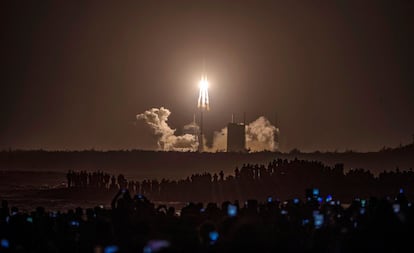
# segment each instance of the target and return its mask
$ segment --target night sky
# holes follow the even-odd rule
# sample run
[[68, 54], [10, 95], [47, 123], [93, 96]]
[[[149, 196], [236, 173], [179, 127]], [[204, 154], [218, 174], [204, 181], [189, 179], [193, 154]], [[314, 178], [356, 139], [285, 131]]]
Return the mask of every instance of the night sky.
[[0, 60], [1, 64], [0, 77], [0, 148], [47, 149], [149, 149], [154, 147], [153, 138], [144, 124], [136, 121], [136, 115], [150, 108], [164, 106], [172, 112], [168, 123], [180, 133], [184, 124], [191, 122], [197, 105], [198, 89], [197, 83], [204, 69], [210, 81], [210, 110], [205, 116], [205, 128], [207, 136], [225, 126], [234, 112], [240, 121], [244, 111], [249, 122], [262, 115], [273, 121], [276, 116], [280, 132], [280, 149], [285, 152], [295, 148], [306, 151], [345, 150], [369, 151], [411, 143], [414, 130], [414, 1], [370, 1], [159, 1], [114, 1], [110, 2], [62, 1], [0, 1]]

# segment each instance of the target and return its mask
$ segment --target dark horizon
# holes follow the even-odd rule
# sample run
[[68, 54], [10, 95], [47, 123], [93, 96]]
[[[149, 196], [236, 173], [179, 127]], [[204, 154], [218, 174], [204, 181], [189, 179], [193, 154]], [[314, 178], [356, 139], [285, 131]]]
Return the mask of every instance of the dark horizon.
[[[7, 148], [0, 149], [0, 152], [13, 152], [17, 151], [30, 152], [42, 151], [47, 152], [136, 152], [155, 152], [178, 153], [196, 153], [205, 154], [224, 153], [228, 153], [243, 154], [243, 152], [235, 152], [221, 151], [221, 150], [213, 152], [208, 151], [204, 152], [196, 151], [169, 151], [150, 149], [129, 148], [121, 149], [97, 149], [93, 147], [89, 148], [81, 149], [50, 149], [40, 148], [34, 149], [14, 148], [11, 147]], [[324, 153], [363, 153], [375, 153], [383, 151], [395, 150], [402, 149], [409, 147], [414, 146], [414, 140], [412, 143], [408, 143], [403, 145], [401, 144], [392, 147], [386, 146], [381, 147], [377, 150], [368, 150], [362, 151], [350, 149], [342, 150], [313, 150], [307, 151], [294, 148], [290, 150], [284, 151], [278, 150], [272, 151], [268, 150], [248, 152], [246, 154], [264, 153], [287, 154], [292, 154], [299, 153], [303, 154]]]
[[377, 1], [317, 2], [301, 1], [293, 3], [262, 1], [253, 2], [191, 1], [157, 2], [126, 1], [121, 4], [113, 2], [81, 3], [43, 1], [39, 2], [1, 2], [0, 7], [1, 32], [0, 53], [2, 91], [0, 95], [0, 149], [89, 150], [156, 149], [156, 144], [150, 132], [142, 122], [136, 121], [136, 115], [152, 108], [166, 107], [172, 112], [167, 123], [180, 134], [184, 125], [192, 121], [196, 108], [198, 91], [197, 82], [205, 69], [210, 81], [211, 110], [205, 116], [205, 132], [209, 139], [230, 121], [232, 112], [240, 119], [245, 111], [248, 123], [263, 115], [273, 122], [276, 116], [280, 134], [280, 152], [288, 152], [295, 148], [305, 152], [320, 151], [377, 151], [384, 147], [396, 147], [412, 143], [414, 130], [414, 54], [413, 45], [414, 1]]

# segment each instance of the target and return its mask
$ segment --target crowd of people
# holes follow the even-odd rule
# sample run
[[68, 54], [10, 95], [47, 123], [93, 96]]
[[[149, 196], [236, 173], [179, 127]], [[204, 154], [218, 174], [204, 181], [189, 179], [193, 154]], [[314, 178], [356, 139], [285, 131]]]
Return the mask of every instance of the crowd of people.
[[0, 252], [98, 252], [108, 253], [121, 252], [295, 252], [411, 252], [411, 238], [414, 233], [414, 209], [402, 188], [391, 198], [356, 198], [346, 207], [332, 195], [322, 195], [318, 188], [309, 189], [303, 198], [296, 197], [283, 201], [270, 196], [261, 201], [250, 199], [244, 202], [228, 201], [218, 204], [214, 203], [190, 202], [178, 213], [174, 208], [163, 205], [156, 206], [142, 194], [133, 195], [127, 188], [122, 188], [115, 194], [109, 210], [99, 206], [93, 208], [70, 210], [63, 212], [51, 212], [39, 207], [29, 213], [20, 212], [16, 207], [9, 207], [7, 201], [3, 201], [0, 211]]
[[262, 199], [269, 195], [285, 199], [300, 195], [305, 189], [317, 186], [325, 193], [333, 194], [348, 202], [355, 196], [367, 197], [372, 196], [384, 196], [389, 192], [395, 191], [400, 188], [405, 188], [411, 195], [414, 191], [414, 174], [412, 170], [404, 171], [397, 170], [384, 172], [375, 177], [369, 170], [355, 169], [345, 172], [343, 164], [337, 164], [333, 167], [327, 166], [320, 162], [301, 160], [287, 160], [277, 159], [266, 165], [252, 164], [245, 164], [239, 168], [236, 167], [233, 174], [225, 175], [223, 171], [216, 173], [197, 173], [180, 180], [160, 179], [146, 179], [141, 181], [129, 180], [122, 174], [117, 176], [101, 172], [69, 171], [67, 175], [68, 187], [89, 187], [109, 190], [113, 193], [122, 188], [127, 189], [132, 193], [145, 195], [153, 200], [166, 201], [185, 201], [220, 202], [229, 199]]
[[[122, 187], [126, 187], [127, 181], [121, 173], [116, 179], [115, 175], [111, 175], [102, 171], [88, 172], [83, 170], [76, 173], [74, 170], [69, 170], [66, 176], [67, 180], [67, 184], [69, 188], [74, 187], [78, 187], [83, 188], [87, 187], [90, 188], [109, 189], [113, 189]], [[129, 182], [132, 183], [132, 181]]]

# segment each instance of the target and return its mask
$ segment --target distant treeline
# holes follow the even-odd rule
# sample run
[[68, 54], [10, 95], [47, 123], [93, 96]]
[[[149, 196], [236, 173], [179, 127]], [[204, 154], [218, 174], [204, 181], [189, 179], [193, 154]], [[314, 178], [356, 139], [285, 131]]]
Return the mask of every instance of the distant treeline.
[[408, 170], [414, 167], [414, 144], [393, 149], [383, 149], [383, 151], [362, 153], [349, 151], [345, 152], [323, 152], [303, 153], [297, 150], [288, 153], [272, 152], [244, 153], [227, 153], [221, 152], [213, 153], [148, 151], [134, 150], [104, 151], [89, 150], [81, 151], [55, 151], [33, 150], [16, 150], [0, 151], [0, 170], [36, 170], [65, 172], [70, 169], [77, 170], [102, 170], [114, 173], [122, 173], [139, 179], [146, 178], [172, 178], [177, 179], [185, 177], [190, 174], [201, 171], [214, 172], [222, 170], [227, 174], [233, 173], [234, 167], [249, 163], [254, 164], [266, 164], [275, 159], [287, 159], [316, 160], [333, 167], [336, 163], [343, 163], [345, 170], [362, 168], [370, 170], [375, 176], [384, 171], [389, 171], [397, 169]]

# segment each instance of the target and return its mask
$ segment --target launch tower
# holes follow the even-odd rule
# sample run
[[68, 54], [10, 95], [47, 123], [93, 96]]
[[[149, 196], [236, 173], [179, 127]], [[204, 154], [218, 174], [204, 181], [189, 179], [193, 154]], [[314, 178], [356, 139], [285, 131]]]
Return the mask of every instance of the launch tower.
[[241, 123], [235, 123], [234, 120], [234, 114], [232, 117], [232, 122], [228, 123], [227, 128], [227, 152], [246, 152], [246, 141], [245, 126], [245, 122]]

